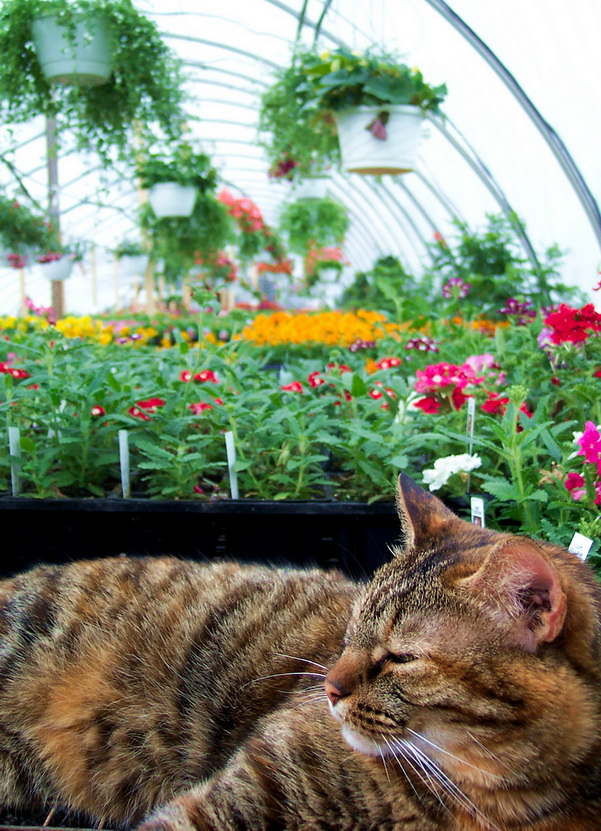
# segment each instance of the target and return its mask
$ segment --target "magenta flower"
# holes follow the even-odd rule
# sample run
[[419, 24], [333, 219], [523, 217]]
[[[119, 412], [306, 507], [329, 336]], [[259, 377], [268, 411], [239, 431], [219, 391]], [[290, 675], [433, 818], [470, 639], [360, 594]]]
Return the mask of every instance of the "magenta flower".
[[592, 421], [587, 421], [584, 432], [577, 442], [580, 446], [581, 450], [576, 454], [585, 456], [586, 462], [597, 465], [598, 474], [601, 474], [601, 435], [596, 425]]
[[443, 298], [448, 299], [454, 297], [461, 299], [465, 298], [471, 289], [471, 284], [465, 282], [459, 277], [451, 277], [442, 287], [441, 293]]

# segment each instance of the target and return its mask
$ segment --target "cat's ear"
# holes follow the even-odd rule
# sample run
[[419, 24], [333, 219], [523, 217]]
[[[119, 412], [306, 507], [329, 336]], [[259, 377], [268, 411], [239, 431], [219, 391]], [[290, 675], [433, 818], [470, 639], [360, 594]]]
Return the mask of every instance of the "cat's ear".
[[567, 609], [567, 600], [557, 571], [540, 547], [533, 541], [526, 538], [513, 537], [502, 541], [496, 546], [478, 571], [462, 581], [465, 587], [477, 594], [479, 600], [506, 623], [510, 634], [520, 646], [533, 653], [540, 643], [554, 641], [562, 631]]
[[423, 548], [431, 540], [446, 535], [451, 527], [462, 521], [437, 498], [417, 485], [408, 475], [403, 472], [399, 475], [396, 498], [397, 509], [401, 525], [403, 540], [403, 551]]

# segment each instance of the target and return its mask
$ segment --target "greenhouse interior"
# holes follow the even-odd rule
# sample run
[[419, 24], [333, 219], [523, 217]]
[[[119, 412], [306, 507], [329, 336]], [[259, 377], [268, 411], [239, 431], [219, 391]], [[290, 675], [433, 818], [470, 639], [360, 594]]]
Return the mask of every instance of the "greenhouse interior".
[[20, 543], [5, 546], [0, 587], [0, 826], [161, 831], [599, 831], [601, 822], [601, 157], [595, 138], [601, 104], [598, 0], [221, 0], [0, 0], [0, 513]]

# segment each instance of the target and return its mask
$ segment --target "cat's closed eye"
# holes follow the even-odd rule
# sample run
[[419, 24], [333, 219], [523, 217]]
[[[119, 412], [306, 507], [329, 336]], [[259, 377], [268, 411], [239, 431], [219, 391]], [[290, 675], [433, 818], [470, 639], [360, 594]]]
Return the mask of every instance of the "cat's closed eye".
[[412, 662], [418, 659], [416, 655], [409, 653], [392, 653], [392, 652], [387, 655], [385, 660], [391, 663], [400, 664], [404, 664]]

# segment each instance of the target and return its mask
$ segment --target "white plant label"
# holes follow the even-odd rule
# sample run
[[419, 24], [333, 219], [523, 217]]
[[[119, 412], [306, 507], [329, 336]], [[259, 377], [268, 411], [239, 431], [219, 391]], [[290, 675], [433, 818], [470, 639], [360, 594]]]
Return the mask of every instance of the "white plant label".
[[236, 454], [233, 431], [229, 431], [224, 434], [225, 438], [228, 470], [230, 485], [230, 495], [232, 499], [238, 499], [239, 497], [237, 478], [237, 473], [235, 469], [236, 458]]
[[485, 527], [485, 509], [484, 500], [480, 497], [471, 497], [470, 501], [471, 513], [471, 522], [482, 527]]
[[577, 532], [575, 532], [568, 548], [568, 551], [577, 555], [582, 560], [586, 560], [587, 557], [593, 542], [591, 539]]
[[122, 490], [122, 494], [124, 498], [129, 498], [131, 494], [130, 467], [130, 463], [128, 437], [128, 430], [118, 430], [120, 463]]
[[[12, 457], [20, 457], [21, 453], [20, 436], [19, 427], [8, 427], [9, 445], [9, 452]], [[15, 497], [20, 495], [20, 482], [19, 467], [18, 463], [11, 461], [10, 467], [11, 471], [11, 481], [12, 495]]]

